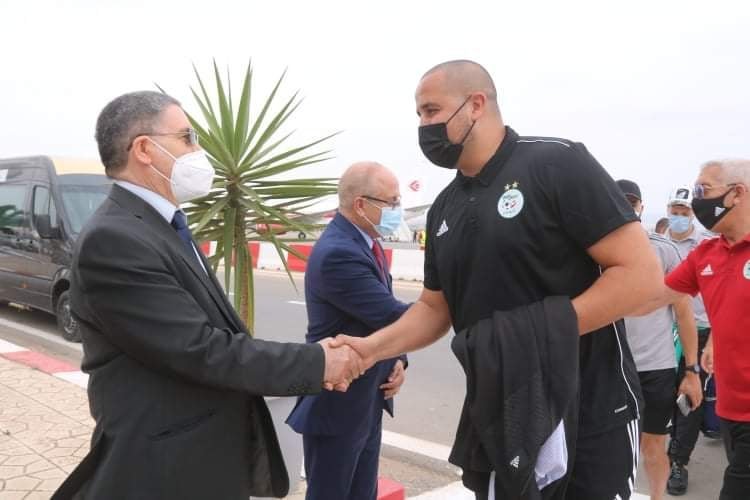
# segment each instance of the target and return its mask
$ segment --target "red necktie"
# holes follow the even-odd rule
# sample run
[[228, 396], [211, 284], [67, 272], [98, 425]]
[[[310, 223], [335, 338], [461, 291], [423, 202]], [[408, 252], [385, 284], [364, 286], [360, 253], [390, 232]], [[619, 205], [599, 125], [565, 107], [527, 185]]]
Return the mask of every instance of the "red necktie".
[[383, 251], [377, 241], [373, 241], [372, 250], [377, 264], [380, 272], [380, 276], [383, 281], [387, 283], [385, 268], [386, 270], [385, 257]]

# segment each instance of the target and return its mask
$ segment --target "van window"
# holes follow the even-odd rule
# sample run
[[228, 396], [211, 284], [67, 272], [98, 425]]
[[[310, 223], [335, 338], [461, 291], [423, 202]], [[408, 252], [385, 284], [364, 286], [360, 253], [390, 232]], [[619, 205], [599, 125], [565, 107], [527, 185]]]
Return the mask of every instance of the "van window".
[[53, 228], [57, 227], [57, 215], [54, 201], [50, 196], [50, 192], [48, 188], [44, 186], [35, 186], [34, 191], [33, 216], [49, 216], [50, 226]]
[[25, 202], [27, 189], [27, 185], [11, 184], [2, 184], [0, 187], [0, 230], [4, 230], [4, 232], [14, 232], [13, 229], [24, 227], [26, 218], [25, 207]]
[[70, 219], [71, 227], [72, 232], [78, 234], [91, 216], [101, 204], [108, 196], [110, 187], [106, 184], [99, 185], [62, 185], [61, 190], [62, 202]]

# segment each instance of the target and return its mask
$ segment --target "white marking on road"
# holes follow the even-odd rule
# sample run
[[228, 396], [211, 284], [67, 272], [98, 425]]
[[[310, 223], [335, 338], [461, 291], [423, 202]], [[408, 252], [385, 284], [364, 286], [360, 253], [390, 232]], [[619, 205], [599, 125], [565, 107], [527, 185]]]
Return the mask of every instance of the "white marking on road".
[[[464, 487], [462, 483], [459, 481], [437, 489], [423, 493], [417, 496], [411, 497], [409, 498], [413, 500], [475, 500], [475, 496], [474, 493]], [[630, 498], [632, 500], [649, 500], [649, 497], [645, 495], [637, 493], [633, 493]]]
[[56, 335], [51, 334], [45, 331], [12, 321], [0, 318], [0, 325], [8, 327], [28, 334], [62, 346], [82, 352], [82, 348], [80, 344], [69, 342]]
[[419, 495], [414, 497], [409, 497], [413, 500], [475, 500], [475, 496], [474, 493], [464, 487], [460, 481]]
[[62, 372], [54, 373], [53, 375], [58, 378], [65, 380], [85, 389], [87, 389], [88, 385], [88, 381], [89, 375], [84, 373], [80, 371], [75, 371], [73, 372]]
[[383, 430], [382, 435], [382, 443], [391, 446], [414, 453], [422, 455], [436, 460], [447, 461], [450, 454], [451, 447], [400, 434], [389, 431]]
[[306, 302], [305, 301], [301, 301], [291, 300], [287, 302], [290, 304], [305, 306], [306, 306]]
[[0, 339], [0, 353], [7, 353], [27, 351], [28, 349], [6, 341]]

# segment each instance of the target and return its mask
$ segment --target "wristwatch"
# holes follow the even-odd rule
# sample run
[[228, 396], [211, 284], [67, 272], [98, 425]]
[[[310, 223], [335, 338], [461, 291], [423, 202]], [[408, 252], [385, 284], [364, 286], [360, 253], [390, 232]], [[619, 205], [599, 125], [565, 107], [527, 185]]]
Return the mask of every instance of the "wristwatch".
[[701, 368], [700, 366], [697, 362], [696, 364], [690, 365], [686, 365], [685, 370], [689, 372], [694, 372], [692, 373], [700, 374], [701, 372]]

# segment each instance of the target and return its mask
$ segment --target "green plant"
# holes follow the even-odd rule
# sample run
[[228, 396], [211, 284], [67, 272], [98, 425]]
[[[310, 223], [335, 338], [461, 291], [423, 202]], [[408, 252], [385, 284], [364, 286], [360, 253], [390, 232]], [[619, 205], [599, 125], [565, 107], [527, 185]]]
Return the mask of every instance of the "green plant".
[[330, 150], [319, 150], [318, 146], [337, 134], [332, 134], [299, 146], [287, 146], [287, 141], [294, 132], [281, 133], [283, 127], [301, 103], [297, 92], [277, 106], [276, 98], [286, 72], [282, 74], [255, 116], [251, 115], [251, 101], [253, 72], [252, 65], [248, 64], [238, 102], [233, 98], [229, 74], [224, 83], [214, 60], [213, 66], [215, 85], [213, 100], [209, 95], [198, 71], [194, 68], [200, 92], [190, 89], [200, 110], [202, 121], [188, 114], [191, 123], [198, 133], [201, 146], [207, 153], [217, 172], [211, 194], [195, 201], [186, 209], [195, 239], [199, 241], [216, 241], [216, 252], [208, 259], [215, 271], [224, 263], [224, 281], [227, 292], [233, 291], [233, 304], [252, 334], [254, 324], [254, 288], [252, 256], [248, 248], [249, 241], [269, 241], [274, 245], [293, 284], [283, 250], [305, 258], [277, 236], [289, 229], [309, 234], [320, 226], [301, 221], [303, 210], [319, 202], [322, 198], [336, 193], [337, 178], [285, 178], [300, 168], [330, 159]]

